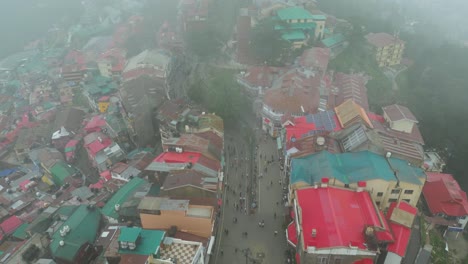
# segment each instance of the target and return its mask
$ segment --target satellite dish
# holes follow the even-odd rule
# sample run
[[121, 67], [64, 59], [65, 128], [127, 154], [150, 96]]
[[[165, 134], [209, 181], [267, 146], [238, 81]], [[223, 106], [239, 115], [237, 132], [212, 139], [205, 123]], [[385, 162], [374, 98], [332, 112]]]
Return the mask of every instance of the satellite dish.
[[321, 136], [317, 137], [316, 141], [317, 145], [322, 146], [325, 144], [325, 138]]

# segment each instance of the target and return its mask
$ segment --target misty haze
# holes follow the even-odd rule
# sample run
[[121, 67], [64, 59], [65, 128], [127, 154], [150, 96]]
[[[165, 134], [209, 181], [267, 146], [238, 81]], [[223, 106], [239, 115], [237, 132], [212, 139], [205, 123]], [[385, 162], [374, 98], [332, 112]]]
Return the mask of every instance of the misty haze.
[[456, 0], [25, 0], [0, 2], [0, 220], [0, 263], [63, 264], [428, 264], [468, 263], [468, 196], [468, 174], [465, 167], [468, 156], [468, 90], [468, 1]]

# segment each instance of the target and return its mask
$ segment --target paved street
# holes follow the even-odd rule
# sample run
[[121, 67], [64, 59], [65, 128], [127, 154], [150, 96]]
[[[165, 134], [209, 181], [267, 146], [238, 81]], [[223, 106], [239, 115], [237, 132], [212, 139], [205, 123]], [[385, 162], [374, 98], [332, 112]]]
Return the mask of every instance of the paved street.
[[[285, 233], [282, 227], [283, 221], [282, 188], [279, 183], [280, 177], [276, 140], [269, 138], [260, 137], [257, 158], [253, 161], [245, 159], [249, 157], [249, 149], [255, 150], [255, 146], [249, 146], [245, 137], [240, 133], [227, 133], [225, 142], [226, 162], [226, 174], [228, 186], [224, 200], [224, 209], [221, 215], [221, 220], [216, 251], [211, 263], [227, 263], [231, 264], [244, 263], [286, 263], [285, 256], [286, 244]], [[244, 204], [257, 203], [257, 208], [249, 213], [240, 208]], [[263, 177], [257, 181], [257, 177], [250, 178], [256, 164]], [[273, 155], [274, 161], [270, 165], [265, 159], [271, 160]], [[249, 186], [251, 192], [246, 198], [246, 193]], [[264, 220], [264, 227], [259, 227], [259, 223]], [[263, 171], [267, 166], [267, 173]], [[247, 232], [247, 237], [242, 233]], [[240, 206], [236, 210], [236, 204]], [[233, 222], [237, 217], [237, 223]], [[259, 136], [260, 131], [256, 131]]]

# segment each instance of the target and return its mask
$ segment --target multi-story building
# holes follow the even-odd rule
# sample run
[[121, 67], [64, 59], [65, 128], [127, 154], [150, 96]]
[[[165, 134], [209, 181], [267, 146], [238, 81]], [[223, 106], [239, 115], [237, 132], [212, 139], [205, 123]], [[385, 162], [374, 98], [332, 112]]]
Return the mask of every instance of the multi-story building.
[[406, 161], [391, 157], [387, 158], [368, 151], [349, 153], [331, 154], [327, 150], [307, 156], [293, 158], [291, 162], [290, 185], [290, 196], [295, 189], [299, 189], [305, 186], [313, 186], [320, 182], [323, 177], [330, 178], [330, 185], [354, 189], [358, 188], [358, 182], [366, 182], [367, 188], [379, 208], [386, 209], [392, 202], [405, 201], [415, 207], [420, 197], [426, 179], [426, 175], [422, 169], [408, 165]]
[[296, 199], [293, 206], [294, 214], [294, 220], [286, 230], [288, 242], [295, 248], [301, 264], [324, 263], [376, 263], [381, 247], [385, 248], [387, 244], [393, 243], [394, 239], [388, 224], [382, 213], [378, 210], [369, 193], [362, 189], [354, 190], [331, 187], [325, 181], [320, 187], [299, 189], [295, 193]]
[[142, 227], [146, 229], [159, 229], [168, 230], [174, 226], [179, 230], [185, 232], [202, 237], [208, 238], [212, 235], [215, 218], [215, 208], [212, 206], [192, 205], [189, 200], [177, 200], [159, 197], [144, 197], [138, 206]]
[[396, 65], [399, 65], [401, 61], [405, 46], [405, 42], [401, 40], [396, 36], [393, 36], [387, 33], [370, 33], [364, 37], [371, 46], [377, 62], [379, 67], [384, 67]]
[[312, 14], [304, 8], [298, 7], [288, 7], [277, 11], [277, 18], [279, 22], [274, 28], [282, 33], [281, 37], [286, 40], [292, 43], [293, 48], [300, 48], [307, 45], [309, 38], [316, 39], [322, 39], [324, 34], [326, 17], [321, 14]]

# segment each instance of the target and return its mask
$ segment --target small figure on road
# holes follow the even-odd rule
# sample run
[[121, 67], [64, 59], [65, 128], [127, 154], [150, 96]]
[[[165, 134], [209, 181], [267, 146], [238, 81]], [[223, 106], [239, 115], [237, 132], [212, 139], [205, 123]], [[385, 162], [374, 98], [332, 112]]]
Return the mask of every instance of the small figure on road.
[[275, 211], [274, 215], [274, 219], [276, 219], [276, 215], [277, 216]]
[[270, 185], [273, 185], [273, 181], [270, 181]]
[[233, 222], [236, 223], [237, 223], [237, 217], [234, 217]]
[[221, 256], [222, 256], [224, 252], [223, 253], [223, 249], [221, 249], [220, 252]]
[[278, 232], [279, 231], [274, 231], [274, 236], [277, 236]]
[[235, 251], [236, 254], [238, 252], [238, 248], [236, 246]]

